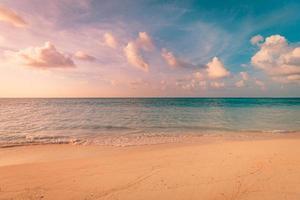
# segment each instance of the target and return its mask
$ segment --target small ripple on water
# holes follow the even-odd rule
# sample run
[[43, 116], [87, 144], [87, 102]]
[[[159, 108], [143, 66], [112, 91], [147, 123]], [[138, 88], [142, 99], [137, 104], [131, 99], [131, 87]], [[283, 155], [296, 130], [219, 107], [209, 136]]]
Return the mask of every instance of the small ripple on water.
[[153, 98], [151, 99], [0, 99], [0, 145], [31, 144], [65, 143], [84, 144], [121, 144], [157, 143], [165, 140], [176, 141], [181, 137], [190, 133], [201, 135], [205, 134], [250, 132], [283, 134], [300, 130], [300, 98], [282, 99], [265, 99], [261, 98], [251, 99], [243, 98], [227, 99], [183, 98], [165, 99]]

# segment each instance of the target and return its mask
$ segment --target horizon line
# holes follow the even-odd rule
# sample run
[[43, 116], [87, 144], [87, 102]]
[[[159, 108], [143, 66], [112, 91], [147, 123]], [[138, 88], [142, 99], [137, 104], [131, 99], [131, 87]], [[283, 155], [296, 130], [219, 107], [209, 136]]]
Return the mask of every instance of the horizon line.
[[156, 98], [164, 99], [187, 98], [300, 98], [300, 96], [227, 96], [229, 97], [221, 96], [216, 97], [214, 96], [207, 96], [203, 97], [197, 96], [148, 96], [150, 97], [146, 96], [130, 97], [131, 96], [125, 97], [90, 97], [86, 96], [88, 97], [0, 97], [0, 99], [151, 99]]

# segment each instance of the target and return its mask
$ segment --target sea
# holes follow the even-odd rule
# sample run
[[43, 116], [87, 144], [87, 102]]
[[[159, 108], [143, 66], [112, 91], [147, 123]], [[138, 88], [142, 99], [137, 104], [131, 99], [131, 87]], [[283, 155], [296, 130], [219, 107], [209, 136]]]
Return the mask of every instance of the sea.
[[123, 145], [150, 144], [162, 142], [166, 138], [178, 138], [188, 135], [194, 135], [227, 134], [237, 134], [245, 132], [256, 134], [270, 133], [279, 134], [296, 133], [300, 131], [300, 98], [13, 98], [1, 98], [0, 103], [0, 147], [39, 144], [63, 144], [67, 143], [78, 144]]

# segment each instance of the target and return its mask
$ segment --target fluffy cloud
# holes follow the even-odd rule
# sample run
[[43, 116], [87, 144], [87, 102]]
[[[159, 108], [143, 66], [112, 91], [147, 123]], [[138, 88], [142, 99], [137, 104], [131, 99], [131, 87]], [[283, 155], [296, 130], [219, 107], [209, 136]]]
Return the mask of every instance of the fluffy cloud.
[[257, 78], [252, 77], [251, 78], [247, 72], [240, 72], [239, 74], [241, 78], [242, 79], [234, 83], [237, 88], [243, 88], [241, 87], [250, 86], [248, 85], [253, 84], [257, 86], [262, 90], [266, 90], [266, 87], [264, 82], [262, 81], [257, 79]]
[[172, 52], [168, 51], [164, 48], [163, 47], [161, 54], [161, 55], [169, 66], [174, 67], [175, 67], [179, 66], [179, 62]]
[[143, 49], [143, 50], [148, 51], [152, 51], [154, 49], [154, 45], [150, 36], [145, 32], [139, 32], [139, 35], [136, 41], [136, 45]]
[[239, 87], [243, 87], [247, 84], [246, 83], [250, 78], [247, 72], [240, 72], [240, 77], [241, 75], [242, 80], [237, 81], [235, 84], [236, 87], [241, 88]]
[[176, 57], [172, 52], [167, 50], [168, 49], [163, 48], [161, 52], [161, 55], [162, 57], [169, 66], [175, 68], [195, 68], [197, 67], [192, 64], [187, 62], [186, 62]]
[[264, 71], [271, 76], [273, 80], [283, 82], [285, 83], [296, 82], [300, 83], [299, 74], [300, 76], [300, 47], [293, 45], [288, 43], [284, 36], [277, 35], [273, 35], [266, 38], [264, 42], [259, 46], [259, 51], [251, 58], [251, 62], [253, 66]]
[[88, 55], [88, 54], [81, 51], [77, 51], [74, 55], [75, 58], [80, 60], [85, 61], [92, 62], [96, 60], [96, 58], [90, 55]]
[[147, 72], [149, 71], [149, 65], [144, 59], [142, 54], [143, 52], [141, 51], [151, 51], [154, 49], [154, 45], [150, 36], [145, 32], [140, 32], [138, 38], [134, 41], [130, 41], [124, 49], [124, 52], [127, 59], [128, 63], [134, 66]]
[[128, 62], [129, 63], [134, 66], [147, 72], [148, 70], [149, 72], [149, 64], [145, 62], [141, 54], [140, 54], [138, 46], [133, 42], [129, 42], [125, 48], [124, 49], [125, 54]]
[[230, 72], [225, 68], [223, 63], [216, 57], [215, 57], [208, 63], [207, 64], [207, 68], [206, 70], [209, 78], [213, 79], [217, 79], [226, 77], [230, 75]]
[[10, 9], [0, 5], [0, 21], [2, 21], [10, 24], [16, 27], [23, 27], [27, 26], [27, 24], [25, 20], [14, 11]]
[[118, 45], [118, 43], [115, 37], [110, 33], [106, 33], [103, 35], [104, 41], [105, 43], [108, 47], [113, 48], [115, 49]]
[[261, 43], [262, 41], [263, 43], [264, 38], [260, 35], [255, 35], [257, 36], [253, 36], [250, 40], [251, 44], [253, 45], [257, 45]]
[[11, 51], [8, 55], [13, 56], [13, 59], [18, 61], [22, 64], [33, 67], [44, 68], [59, 68], [74, 67], [75, 65], [71, 57], [58, 51], [54, 45], [49, 42], [46, 42], [44, 46], [40, 47], [30, 47], [20, 51], [12, 53]]
[[176, 85], [177, 86], [185, 90], [208, 89], [206, 88], [209, 87], [215, 89], [225, 88], [225, 83], [219, 80], [226, 77], [230, 75], [230, 72], [225, 68], [223, 63], [216, 57], [214, 57], [209, 63], [192, 74], [192, 76], [187, 77], [183, 79], [177, 80]]
[[[174, 68], [182, 68], [197, 69], [201, 69], [202, 71], [200, 76], [204, 76], [208, 79], [217, 79], [224, 78], [230, 75], [230, 72], [225, 68], [224, 64], [220, 61], [218, 57], [215, 57], [209, 62], [205, 65], [195, 65], [191, 63], [182, 60], [176, 57], [172, 52], [167, 50], [168, 49], [163, 48], [161, 52], [162, 57], [168, 65]], [[206, 69], [204, 73], [202, 69]]]
[[[193, 73], [193, 79], [195, 79], [199, 81], [216, 81], [217, 79], [221, 79], [226, 77], [230, 75], [230, 72], [225, 68], [223, 63], [216, 57], [214, 57], [206, 66], [205, 68], [202, 68], [197, 71]], [[215, 85], [217, 84], [213, 84], [211, 85]]]

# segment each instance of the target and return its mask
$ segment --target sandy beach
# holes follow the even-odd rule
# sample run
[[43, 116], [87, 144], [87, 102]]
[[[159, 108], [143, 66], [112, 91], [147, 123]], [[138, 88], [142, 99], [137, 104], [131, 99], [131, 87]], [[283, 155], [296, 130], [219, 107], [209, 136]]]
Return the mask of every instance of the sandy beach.
[[117, 199], [127, 200], [154, 199], [158, 200], [171, 199], [241, 200], [284, 200], [299, 200], [300, 196], [300, 139], [296, 137], [284, 137], [264, 139], [230, 140], [217, 137], [203, 137], [197, 141], [168, 144], [150, 145], [123, 147], [110, 147], [90, 145], [40, 145], [6, 148], [0, 149], [0, 200], [19, 199]]
[[0, 200], [300, 200], [300, 0], [161, 0], [0, 0]]

